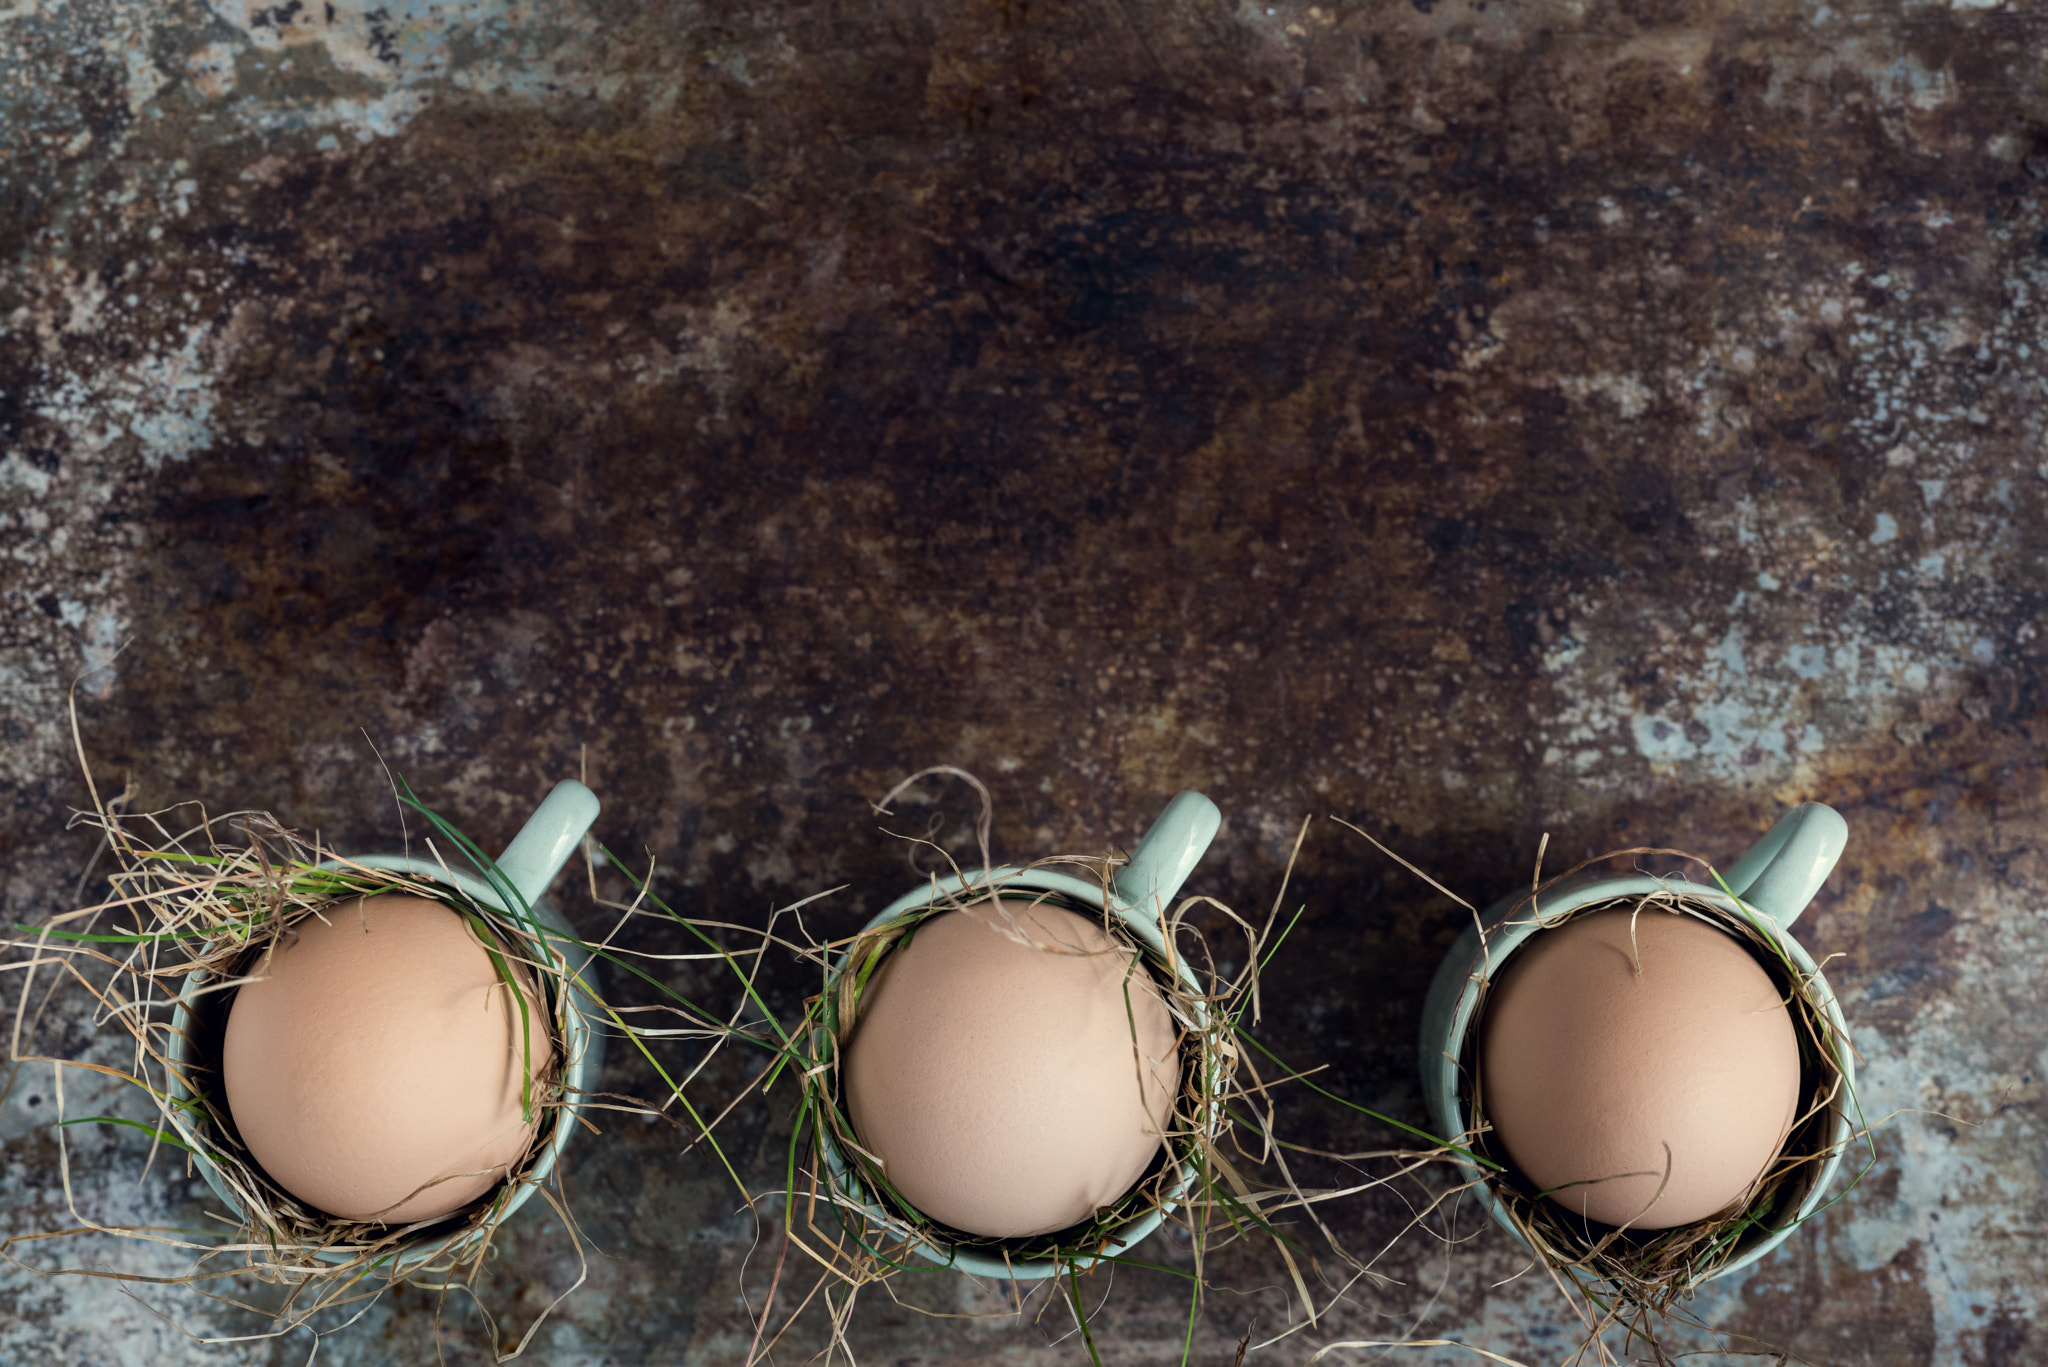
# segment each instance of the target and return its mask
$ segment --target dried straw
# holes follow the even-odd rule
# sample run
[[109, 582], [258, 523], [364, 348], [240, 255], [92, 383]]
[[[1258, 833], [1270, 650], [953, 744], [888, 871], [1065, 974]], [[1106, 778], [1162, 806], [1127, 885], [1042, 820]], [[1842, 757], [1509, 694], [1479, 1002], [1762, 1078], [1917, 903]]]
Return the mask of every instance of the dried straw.
[[[272, 1323], [262, 1333], [201, 1341], [224, 1342], [309, 1330], [317, 1337], [350, 1323], [369, 1302], [397, 1283], [470, 1293], [516, 1193], [531, 1188], [552, 1206], [585, 1262], [585, 1245], [563, 1200], [534, 1171], [564, 1125], [597, 1126], [570, 1107], [654, 1112], [628, 1097], [572, 1097], [566, 1084], [565, 1024], [573, 990], [623, 1034], [639, 1038], [572, 965], [613, 954], [542, 925], [513, 892], [511, 915], [469, 898], [452, 883], [358, 865], [257, 811], [213, 816], [189, 801], [151, 812], [127, 812], [128, 792], [103, 802], [78, 744], [93, 807], [73, 814], [71, 825], [100, 832], [99, 860], [111, 856], [108, 896], [0, 938], [21, 984], [9, 1038], [9, 1087], [24, 1066], [49, 1066], [54, 1072], [60, 1171], [74, 1227], [18, 1235], [0, 1244], [0, 1257], [25, 1270], [189, 1287], [223, 1304], [257, 1310], [233, 1294], [207, 1289], [227, 1279], [247, 1278], [288, 1288], [282, 1302], [259, 1309]], [[522, 1105], [539, 1116], [524, 1163], [483, 1197], [452, 1216], [401, 1226], [336, 1219], [291, 1196], [261, 1169], [237, 1135], [218, 1080], [221, 1027], [245, 969], [307, 918], [341, 914], [358, 898], [396, 892], [438, 900], [464, 915], [508, 984], [521, 964], [542, 991], [552, 1059], [523, 1081]], [[150, 1139], [144, 1178], [169, 1149], [188, 1173], [206, 1163], [238, 1207], [220, 1234], [101, 1224], [80, 1212], [72, 1188], [68, 1128], [85, 1123], [137, 1129]], [[92, 1267], [51, 1267], [25, 1261], [14, 1247], [93, 1234], [144, 1240], [191, 1255], [192, 1271], [182, 1276], [144, 1277]], [[84, 992], [93, 1030], [125, 1034], [133, 1048], [125, 1068], [42, 1053], [33, 1044], [58, 991]], [[102, 1074], [146, 1097], [148, 1118], [63, 1115], [63, 1078], [78, 1069]], [[405, 790], [404, 800], [436, 833], [425, 846], [446, 870], [445, 851], [509, 891], [487, 855]], [[582, 1281], [581, 1273], [508, 1350], [481, 1304], [493, 1349], [501, 1361], [518, 1356], [550, 1311]]]
[[[1280, 949], [1295, 919], [1280, 920], [1293, 858], [1269, 914], [1257, 924], [1212, 898], [1188, 897], [1163, 916], [1163, 946], [1151, 946], [1099, 908], [1028, 888], [1028, 870], [1048, 868], [1094, 880], [1106, 891], [1122, 857], [1060, 856], [1031, 863], [1022, 882], [990, 881], [991, 804], [986, 788], [964, 771], [934, 768], [907, 779], [877, 810], [912, 783], [937, 773], [970, 782], [983, 799], [976, 831], [981, 864], [970, 875], [931, 839], [890, 835], [938, 858], [927, 905], [879, 927], [842, 939], [818, 940], [805, 931], [800, 911], [817, 898], [772, 913], [765, 929], [740, 932], [756, 944], [729, 964], [746, 1000], [729, 1017], [730, 1036], [765, 1049], [771, 1057], [747, 1092], [794, 1083], [796, 1113], [777, 1189], [753, 1190], [733, 1178], [764, 1227], [780, 1226], [767, 1300], [757, 1311], [748, 1364], [765, 1360], [811, 1307], [820, 1306], [828, 1325], [822, 1360], [855, 1359], [848, 1337], [859, 1293], [877, 1285], [904, 1305], [895, 1284], [905, 1272], [951, 1262], [950, 1250], [967, 1250], [997, 1261], [1044, 1260], [1054, 1264], [1039, 1314], [1063, 1302], [1092, 1361], [1101, 1362], [1081, 1293], [1081, 1275], [1128, 1265], [1186, 1278], [1190, 1291], [1184, 1359], [1192, 1354], [1198, 1310], [1215, 1287], [1212, 1255], [1227, 1243], [1258, 1237], [1278, 1255], [1303, 1314], [1266, 1344], [1314, 1326], [1387, 1253], [1355, 1258], [1318, 1216], [1316, 1207], [1384, 1184], [1458, 1152], [1430, 1136], [1335, 1095], [1284, 1064], [1250, 1034], [1258, 1018], [1259, 973]], [[1126, 1195], [1075, 1228], [1023, 1239], [993, 1239], [942, 1226], [896, 1193], [853, 1129], [840, 1092], [840, 1050], [860, 1020], [862, 990], [888, 955], [924, 921], [998, 894], [1001, 900], [1045, 900], [1097, 921], [1164, 998], [1181, 1033], [1179, 1087], [1159, 1160]], [[1428, 1149], [1324, 1154], [1289, 1142], [1275, 1129], [1276, 1091], [1291, 1082], [1429, 1141]], [[817, 973], [819, 986], [792, 1024], [778, 1022], [753, 985], [763, 953], [770, 948], [797, 956]], [[1119, 1233], [1156, 1211], [1192, 1261], [1187, 1270], [1109, 1250]], [[1291, 1155], [1350, 1165], [1394, 1157], [1400, 1170], [1338, 1188], [1310, 1188], [1295, 1181]], [[1194, 923], [1201, 912], [1217, 914], [1243, 937], [1243, 967], [1222, 972]], [[694, 923], [663, 906], [638, 879], [636, 900], [692, 929], [707, 946], [742, 929]], [[1304, 1219], [1331, 1248], [1337, 1277], [1285, 1225]], [[791, 1246], [818, 1274], [801, 1295], [783, 1291]], [[1010, 1315], [1027, 1313], [1026, 1283], [1012, 1282]]]
[[[1573, 1361], [1591, 1352], [1608, 1361], [1606, 1334], [1617, 1327], [1626, 1339], [1661, 1355], [1659, 1324], [1666, 1320], [1704, 1329], [1681, 1305], [1698, 1286], [1777, 1231], [1797, 1226], [1840, 1199], [1842, 1191], [1803, 1217], [1800, 1213], [1828, 1161], [1851, 1145], [1873, 1146], [1843, 1060], [1853, 1058], [1852, 1044], [1821, 1004], [1813, 978], [1792, 960], [1762, 916], [1736, 899], [1739, 910], [1698, 894], [1698, 886], [1674, 877], [1659, 890], [1550, 913], [1541, 910], [1543, 894], [1585, 869], [1627, 856], [1673, 855], [1715, 874], [1705, 861], [1676, 850], [1631, 849], [1597, 857], [1537, 886], [1512, 909], [1504, 925], [1535, 923], [1547, 930], [1601, 910], [1686, 915], [1716, 927], [1744, 944], [1771, 977], [1792, 1015], [1801, 1063], [1800, 1101], [1775, 1159], [1730, 1207], [1714, 1217], [1665, 1230], [1634, 1230], [1595, 1223], [1545, 1196], [1515, 1168], [1485, 1117], [1477, 1048], [1489, 989], [1505, 964], [1492, 961], [1460, 1050], [1460, 1097], [1471, 1128], [1464, 1138], [1487, 1169], [1482, 1178], [1493, 1198], [1579, 1316], [1586, 1330]], [[1839, 1117], [1851, 1119], [1845, 1138], [1830, 1138]]]

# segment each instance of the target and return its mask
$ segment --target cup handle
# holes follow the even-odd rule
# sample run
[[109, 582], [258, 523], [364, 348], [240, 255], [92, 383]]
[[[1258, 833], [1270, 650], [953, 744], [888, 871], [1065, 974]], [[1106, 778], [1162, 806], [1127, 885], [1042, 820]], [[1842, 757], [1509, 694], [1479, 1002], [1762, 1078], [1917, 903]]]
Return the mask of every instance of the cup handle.
[[1159, 925], [1164, 910], [1203, 855], [1220, 827], [1221, 813], [1214, 803], [1200, 792], [1184, 791], [1173, 798], [1143, 837], [1112, 881], [1111, 896], [1128, 913]]
[[1774, 921], [1782, 929], [1790, 929], [1834, 867], [1847, 843], [1847, 823], [1832, 807], [1810, 801], [1787, 813], [1753, 846], [1721, 875], [1729, 890]]
[[600, 811], [600, 803], [591, 790], [576, 780], [564, 780], [555, 786], [496, 861], [499, 870], [529, 910], [542, 897]]

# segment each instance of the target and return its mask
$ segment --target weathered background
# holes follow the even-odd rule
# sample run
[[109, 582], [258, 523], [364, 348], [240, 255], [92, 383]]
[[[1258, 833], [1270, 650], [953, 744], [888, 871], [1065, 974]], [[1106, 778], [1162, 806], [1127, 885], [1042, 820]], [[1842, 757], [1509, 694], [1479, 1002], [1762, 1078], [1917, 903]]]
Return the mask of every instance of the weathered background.
[[[348, 849], [393, 845], [397, 823], [365, 733], [418, 788], [490, 844], [586, 757], [607, 844], [657, 857], [661, 889], [692, 913], [737, 921], [838, 883], [812, 924], [840, 934], [910, 876], [866, 802], [924, 763], [964, 764], [993, 785], [1002, 855], [1127, 845], [1174, 790], [1205, 789], [1229, 819], [1190, 890], [1263, 908], [1304, 815], [1303, 926], [1268, 975], [1266, 1035], [1347, 1095], [1421, 1121], [1410, 1065], [1421, 989], [1461, 913], [1323, 817], [1357, 819], [1476, 901], [1524, 880], [1543, 831], [1564, 854], [1649, 842], [1729, 857], [1795, 800], [1825, 799], [1849, 819], [1851, 848], [1801, 929], [1857, 1024], [1880, 1161], [1820, 1225], [1693, 1304], [1737, 1349], [1765, 1340], [1827, 1365], [2048, 1363], [2043, 1118], [2044, 592], [2048, 592], [2048, 16], [2032, 5], [1499, 0], [751, 3], [15, 0], [0, 5], [0, 874], [10, 923], [66, 904], [91, 848], [63, 819], [84, 794], [62, 711], [73, 678], [95, 771], [138, 802], [263, 807]], [[738, 1289], [754, 1232], [714, 1169], [650, 1126], [573, 1149], [571, 1189], [603, 1257], [528, 1352], [543, 1364], [741, 1363], [749, 1327]], [[1444, 1337], [1551, 1363], [1576, 1339], [1557, 1296], [1498, 1233], [1450, 1247], [1413, 1235], [1323, 1323], [1249, 1359], [1295, 1363], [1344, 1338]], [[197, 1346], [262, 1324], [175, 1290], [0, 1271], [0, 1358], [11, 1363], [298, 1363], [309, 1338]], [[935, 1320], [869, 1296], [851, 1338], [866, 1363], [1075, 1362], [1060, 1319]], [[404, 1291], [322, 1346], [321, 1364], [485, 1362], [491, 1337], [461, 1299]], [[202, 1187], [141, 1169], [139, 1137], [71, 1131], [74, 1199], [92, 1219], [199, 1225]], [[1, 1106], [0, 1233], [67, 1224], [43, 1072]], [[1203, 1365], [1286, 1327], [1282, 1272], [1245, 1250], [1194, 1325]], [[1096, 1331], [1114, 1362], [1171, 1361], [1186, 1325], [1178, 1281], [1123, 1272]], [[574, 1273], [567, 1239], [528, 1213], [483, 1290], [509, 1340]], [[29, 1263], [176, 1273], [175, 1257], [108, 1239], [15, 1247]], [[1286, 1120], [1313, 1143], [1370, 1149], [1392, 1135], [1302, 1104]], [[1396, 1234], [1408, 1208], [1388, 1192], [1334, 1213], [1356, 1248]], [[739, 1115], [735, 1147], [769, 1186], [784, 1107]], [[920, 1304], [988, 1309], [963, 1282], [926, 1280]], [[611, 1084], [646, 1093], [653, 1078], [614, 1051]], [[1477, 1361], [1419, 1348], [1393, 1362]]]

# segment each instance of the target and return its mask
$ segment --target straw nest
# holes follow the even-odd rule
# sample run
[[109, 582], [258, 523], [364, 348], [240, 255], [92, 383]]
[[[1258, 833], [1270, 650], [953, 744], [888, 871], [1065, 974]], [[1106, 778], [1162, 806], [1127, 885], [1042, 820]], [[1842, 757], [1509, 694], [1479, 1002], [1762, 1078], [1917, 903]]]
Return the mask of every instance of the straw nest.
[[[65, 1145], [70, 1126], [96, 1124], [141, 1131], [150, 1140], [144, 1176], [160, 1162], [211, 1173], [236, 1207], [218, 1233], [96, 1224], [16, 1236], [0, 1246], [0, 1256], [30, 1272], [61, 1272], [187, 1286], [226, 1304], [254, 1308], [208, 1285], [241, 1275], [290, 1287], [262, 1337], [321, 1327], [316, 1315], [371, 1299], [399, 1281], [437, 1288], [470, 1287], [516, 1194], [529, 1188], [547, 1200], [576, 1239], [569, 1211], [533, 1170], [574, 1116], [564, 1074], [569, 1062], [563, 1043], [572, 987], [590, 997], [590, 981], [573, 977], [566, 951], [581, 943], [542, 926], [475, 845], [407, 793], [405, 800], [434, 830], [424, 843], [431, 859], [453, 858], [497, 885], [515, 914], [480, 904], [449, 883], [352, 864], [259, 811], [210, 816], [192, 802], [142, 814], [124, 811], [127, 794], [102, 802], [87, 773], [95, 807], [75, 814], [71, 823], [101, 833], [101, 858], [112, 857], [108, 896], [33, 926], [16, 926], [4, 945], [16, 953], [21, 987], [11, 1031], [9, 1086], [24, 1067], [48, 1065], [54, 1076], [61, 1169], [68, 1199], [73, 1164]], [[271, 1179], [243, 1146], [219, 1084], [219, 1048], [226, 1015], [245, 968], [299, 924], [355, 898], [402, 892], [441, 901], [466, 918], [509, 983], [519, 963], [541, 988], [553, 1058], [524, 1079], [522, 1105], [539, 1120], [522, 1166], [469, 1207], [433, 1221], [397, 1226], [336, 1219], [300, 1201]], [[148, 1278], [91, 1267], [53, 1268], [23, 1260], [10, 1245], [95, 1234], [145, 1240], [190, 1254], [194, 1269], [185, 1276]], [[88, 994], [93, 1029], [123, 1033], [133, 1048], [125, 1067], [39, 1053], [34, 1044], [55, 995], [67, 988]], [[65, 1116], [64, 1078], [81, 1070], [97, 1073], [143, 1104], [115, 1106], [127, 1115]], [[518, 1355], [540, 1320], [508, 1351], [490, 1333], [501, 1360]]]
[[[1870, 1138], [1844, 1060], [1853, 1060], [1852, 1044], [1824, 1007], [1813, 977], [1789, 957], [1766, 919], [1743, 903], [1738, 910], [1688, 891], [1700, 885], [1673, 878], [1660, 891], [1599, 902], [1556, 914], [1541, 912], [1543, 894], [1583, 870], [1623, 856], [1671, 855], [1715, 874], [1704, 861], [1677, 851], [1639, 849], [1598, 857], [1535, 889], [1511, 910], [1509, 921], [1551, 929], [1577, 917], [1617, 909], [1693, 916], [1743, 942], [1776, 985], [1793, 1018], [1801, 1065], [1799, 1104], [1776, 1157], [1736, 1202], [1714, 1217], [1666, 1230], [1633, 1230], [1594, 1223], [1542, 1195], [1517, 1169], [1498, 1142], [1485, 1116], [1477, 1049], [1491, 980], [1481, 982], [1481, 994], [1460, 1050], [1460, 1096], [1470, 1128], [1466, 1137], [1486, 1172], [1481, 1180], [1545, 1269], [1582, 1312], [1590, 1344], [1613, 1327], [1654, 1348], [1658, 1316], [1687, 1320], [1678, 1305], [1693, 1289], [1779, 1231], [1798, 1225], [1841, 1197], [1840, 1193], [1804, 1216], [1800, 1214], [1831, 1157]], [[1849, 1120], [1842, 1138], [1832, 1137], [1841, 1118]]]
[[[803, 910], [831, 891], [776, 911], [729, 963], [746, 999], [727, 1019], [727, 1034], [770, 1055], [749, 1091], [793, 1084], [795, 1112], [777, 1190], [748, 1189], [730, 1160], [725, 1165], [766, 1231], [779, 1225], [765, 1300], [756, 1307], [748, 1363], [764, 1361], [809, 1307], [821, 1304], [829, 1323], [823, 1357], [855, 1359], [847, 1338], [859, 1292], [880, 1285], [894, 1298], [900, 1273], [958, 1265], [961, 1253], [1004, 1270], [1030, 1262], [1035, 1281], [1001, 1275], [1008, 1315], [1042, 1314], [1063, 1305], [1091, 1359], [1100, 1363], [1080, 1289], [1082, 1273], [1121, 1266], [1147, 1268], [1185, 1279], [1190, 1300], [1186, 1352], [1192, 1352], [1197, 1310], [1214, 1287], [1213, 1255], [1226, 1244], [1255, 1238], [1276, 1255], [1299, 1307], [1259, 1348], [1311, 1328], [1386, 1255], [1353, 1256], [1317, 1213], [1324, 1204], [1378, 1187], [1459, 1152], [1424, 1133], [1332, 1093], [1281, 1060], [1252, 1034], [1260, 1016], [1260, 972], [1278, 952], [1303, 908], [1282, 919], [1293, 857], [1267, 916], [1247, 919], [1215, 899], [1191, 895], [1164, 911], [1156, 946], [1099, 907], [1028, 886], [1033, 870], [1055, 870], [1108, 890], [1122, 856], [1060, 856], [995, 876], [988, 842], [992, 816], [988, 790], [965, 771], [942, 766], [913, 775], [875, 805], [878, 814], [914, 783], [934, 775], [967, 781], [982, 798], [975, 843], [981, 861], [968, 873], [933, 839], [898, 835], [924, 863], [930, 894], [924, 906], [850, 937], [820, 941], [803, 930]], [[853, 1129], [840, 1084], [841, 1052], [861, 1020], [863, 991], [882, 962], [922, 923], [999, 893], [1006, 900], [1043, 898], [1097, 922], [1158, 989], [1181, 1033], [1178, 1093], [1160, 1152], [1146, 1174], [1118, 1200], [1075, 1227], [1029, 1238], [995, 1239], [946, 1227], [898, 1195]], [[1428, 1142], [1422, 1149], [1329, 1154], [1292, 1143], [1276, 1129], [1277, 1092], [1292, 1084]], [[793, 1023], [782, 1024], [757, 992], [754, 973], [769, 946], [796, 956], [816, 974], [817, 988]], [[1114, 1248], [1153, 1216], [1177, 1253]], [[693, 924], [663, 906], [636, 877], [641, 902], [696, 930], [707, 944], [740, 928]], [[1303, 1161], [1344, 1171], [1344, 1185], [1307, 1186], [1295, 1176]], [[817, 1273], [809, 1289], [783, 1289], [792, 1247]], [[1392, 1158], [1397, 1171], [1372, 1177], [1360, 1165]], [[1234, 962], [1222, 963], [1209, 946], [1220, 930]], [[1301, 1237], [1311, 1231], [1332, 1257], [1323, 1262]], [[700, 1138], [717, 1150], [714, 1119]]]
[[[1212, 1157], [1230, 1124], [1228, 1110], [1241, 1059], [1228, 990], [1205, 994], [1187, 985], [1171, 958], [1173, 937], [1162, 952], [1132, 936], [1121, 918], [1060, 893], [972, 877], [963, 888], [934, 886], [931, 903], [856, 936], [840, 959], [825, 990], [813, 1001], [811, 1042], [819, 1065], [807, 1071], [804, 1104], [818, 1140], [827, 1145], [825, 1183], [834, 1211], [861, 1210], [867, 1230], [841, 1225], [850, 1247], [884, 1267], [914, 1253], [944, 1264], [952, 1260], [947, 1249], [978, 1251], [1004, 1263], [1045, 1262], [1088, 1268], [1137, 1223], [1154, 1212], [1171, 1217], [1188, 1195], [1190, 1173], [1210, 1172], [1212, 1185], [1220, 1171]], [[865, 1012], [864, 988], [887, 957], [926, 921], [998, 895], [1005, 901], [1052, 906], [1101, 924], [1114, 948], [1147, 977], [1168, 1007], [1178, 1032], [1178, 1086], [1163, 1145], [1145, 1176], [1120, 1198], [1074, 1227], [1028, 1238], [997, 1239], [952, 1229], [924, 1215], [896, 1192], [855, 1132], [845, 1108], [840, 1078], [842, 1056]], [[1043, 861], [1030, 867], [1093, 873], [1108, 894], [1107, 862], [1065, 858]]]

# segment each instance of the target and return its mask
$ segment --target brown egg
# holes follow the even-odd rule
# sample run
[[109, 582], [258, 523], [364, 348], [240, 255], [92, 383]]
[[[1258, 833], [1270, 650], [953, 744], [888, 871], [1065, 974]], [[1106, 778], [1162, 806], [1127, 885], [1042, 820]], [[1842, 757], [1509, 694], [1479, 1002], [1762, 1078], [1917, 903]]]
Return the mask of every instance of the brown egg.
[[[1483, 1106], [1505, 1151], [1532, 1183], [1573, 1211], [1605, 1224], [1660, 1230], [1714, 1216], [1742, 1198], [1778, 1153], [1796, 1114], [1801, 1065], [1791, 1016], [1772, 980], [1743, 943], [1694, 917], [1647, 909], [1598, 911], [1533, 934], [1513, 956], [1487, 997], [1480, 1056]], [[1669, 1146], [1670, 1180], [1658, 1196]]]
[[866, 989], [864, 1014], [844, 1057], [842, 1079], [847, 1110], [863, 1146], [880, 1158], [893, 1188], [922, 1213], [967, 1233], [1003, 1238], [1048, 1233], [1079, 1223], [1131, 1189], [1160, 1150], [1178, 1083], [1177, 1031], [1170, 1012], [1146, 972], [1108, 938], [1100, 924], [1059, 907], [987, 901], [929, 919], [885, 959]]
[[[462, 916], [438, 901], [389, 893], [333, 906], [319, 919], [307, 919], [251, 971], [230, 1009], [223, 1046], [223, 1077], [229, 1107], [242, 1140], [266, 1174], [302, 1201], [337, 1218], [401, 1224], [437, 1218], [465, 1207], [503, 1180], [524, 1158], [538, 1123], [522, 1120], [522, 1014], [481, 943]], [[540, 1076], [552, 1056], [547, 1016], [525, 968], [512, 966], [524, 985], [533, 1072]]]

